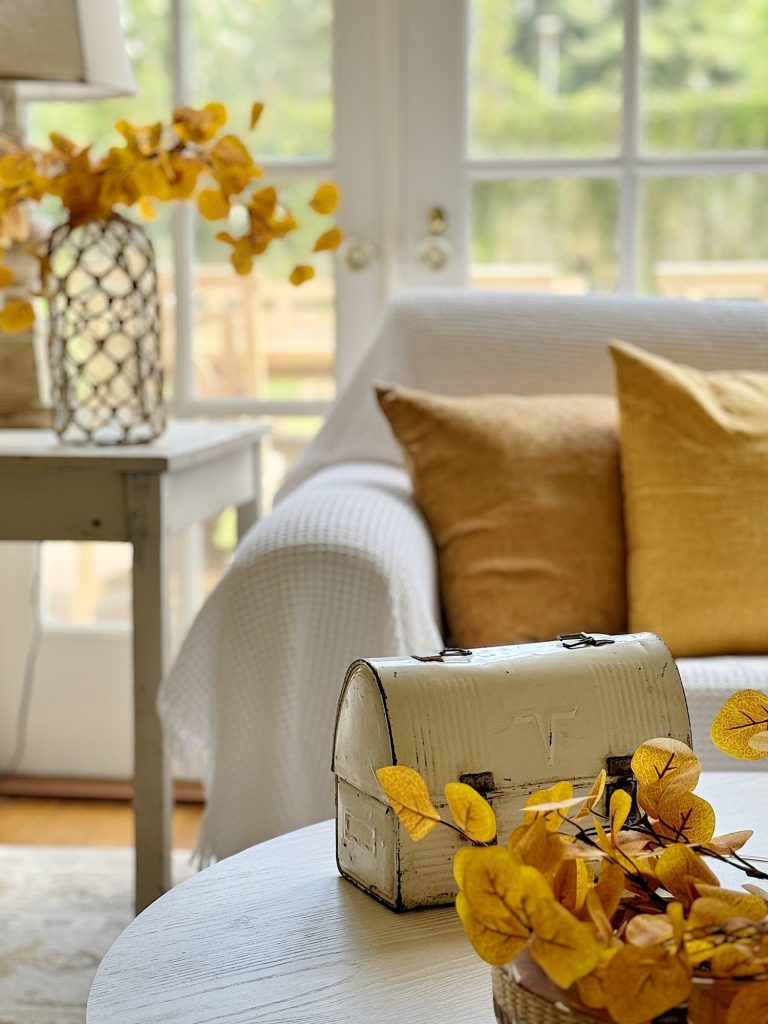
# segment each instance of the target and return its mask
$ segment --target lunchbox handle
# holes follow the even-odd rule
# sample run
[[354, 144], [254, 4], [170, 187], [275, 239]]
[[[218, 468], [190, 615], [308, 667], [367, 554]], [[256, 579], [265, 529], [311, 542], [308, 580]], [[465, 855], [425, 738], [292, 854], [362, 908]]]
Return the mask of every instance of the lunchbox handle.
[[593, 634], [581, 632], [577, 633], [559, 635], [556, 639], [561, 642], [565, 648], [572, 650], [587, 647], [599, 647], [615, 643], [615, 638], [602, 634]]
[[463, 657], [470, 656], [473, 652], [469, 649], [454, 647], [443, 649], [440, 653], [426, 656], [411, 655], [416, 660], [422, 662], [443, 662], [446, 658], [457, 657]]

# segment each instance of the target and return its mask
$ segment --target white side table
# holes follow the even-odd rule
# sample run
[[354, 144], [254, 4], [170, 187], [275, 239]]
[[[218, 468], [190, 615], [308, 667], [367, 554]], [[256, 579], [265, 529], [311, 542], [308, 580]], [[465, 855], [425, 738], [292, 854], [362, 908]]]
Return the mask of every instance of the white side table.
[[168, 616], [167, 571], [170, 534], [214, 515], [230, 504], [238, 507], [238, 532], [240, 537], [258, 517], [261, 495], [261, 443], [270, 427], [259, 423], [244, 425], [219, 422], [175, 422], [158, 441], [144, 445], [66, 447], [59, 444], [51, 430], [0, 430], [0, 540], [17, 541], [69, 540], [131, 542], [133, 548], [134, 800], [136, 824], [136, 908], [139, 912], [169, 888], [171, 790], [169, 764], [156, 702], [159, 685], [168, 666]]

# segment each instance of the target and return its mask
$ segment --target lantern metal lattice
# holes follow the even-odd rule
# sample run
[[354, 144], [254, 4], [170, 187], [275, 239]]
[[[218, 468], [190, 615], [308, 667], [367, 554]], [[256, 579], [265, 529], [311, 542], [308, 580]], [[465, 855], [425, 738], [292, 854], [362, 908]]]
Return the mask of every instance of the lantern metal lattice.
[[55, 430], [61, 440], [70, 443], [122, 444], [147, 442], [159, 436], [165, 427], [160, 339], [160, 312], [156, 264], [152, 242], [140, 226], [115, 214], [108, 219], [74, 226], [65, 223], [53, 231], [49, 246], [46, 291], [50, 306], [49, 354]]

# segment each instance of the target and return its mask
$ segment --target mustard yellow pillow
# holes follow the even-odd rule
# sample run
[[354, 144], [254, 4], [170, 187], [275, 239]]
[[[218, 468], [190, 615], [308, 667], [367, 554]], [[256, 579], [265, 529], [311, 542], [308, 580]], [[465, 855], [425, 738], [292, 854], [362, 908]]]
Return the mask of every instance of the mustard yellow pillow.
[[444, 397], [404, 388], [378, 387], [379, 401], [403, 450], [412, 477], [415, 497], [432, 531], [438, 554], [441, 589], [450, 635], [457, 645], [471, 647], [552, 639], [559, 634], [578, 631], [621, 632], [626, 626], [624, 554], [616, 403], [613, 398], [601, 396], [521, 396]]
[[755, 372], [705, 372], [671, 362], [621, 342], [610, 346], [616, 370], [620, 408], [622, 463], [628, 554], [629, 629], [648, 630], [661, 634], [676, 656], [686, 656], [768, 652], [768, 375]]

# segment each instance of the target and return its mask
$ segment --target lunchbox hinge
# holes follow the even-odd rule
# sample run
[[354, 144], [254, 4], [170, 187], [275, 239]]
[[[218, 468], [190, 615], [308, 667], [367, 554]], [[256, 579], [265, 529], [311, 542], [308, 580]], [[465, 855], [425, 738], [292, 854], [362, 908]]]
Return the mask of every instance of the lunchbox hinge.
[[577, 633], [558, 635], [557, 640], [561, 641], [564, 647], [570, 650], [588, 647], [599, 647], [615, 643], [615, 638], [601, 634], [592, 634], [581, 632]]

